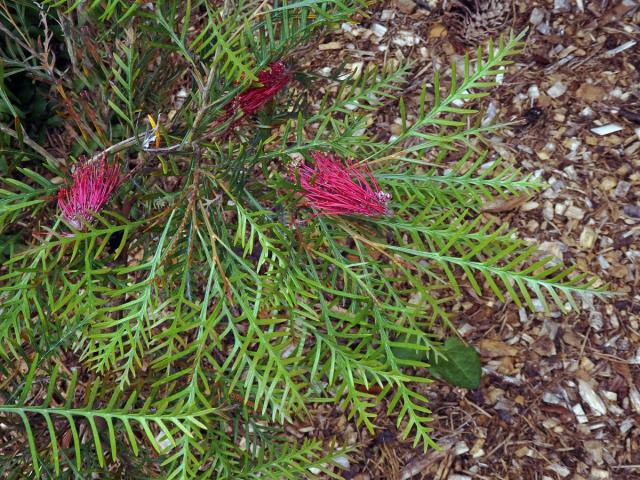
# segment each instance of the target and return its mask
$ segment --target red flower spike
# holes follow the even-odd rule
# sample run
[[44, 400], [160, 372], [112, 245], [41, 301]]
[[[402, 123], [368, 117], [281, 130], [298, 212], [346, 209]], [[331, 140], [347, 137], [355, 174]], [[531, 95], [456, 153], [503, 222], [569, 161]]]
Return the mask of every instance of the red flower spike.
[[121, 182], [119, 163], [109, 164], [106, 160], [106, 154], [94, 161], [81, 164], [74, 170], [72, 185], [60, 188], [58, 192], [58, 204], [65, 218], [71, 226], [80, 230], [84, 224], [92, 220], [92, 214], [99, 211], [108, 201]]
[[[220, 124], [230, 118], [240, 111], [246, 116], [251, 116], [263, 106], [278, 93], [281, 89], [285, 87], [292, 78], [292, 76], [282, 61], [276, 61], [268, 66], [268, 68], [262, 71], [257, 74], [258, 82], [256, 86], [250, 87], [243, 92], [239, 94], [226, 106], [224, 115], [216, 121]], [[242, 119], [239, 119], [232, 123], [229, 128], [235, 127]]]
[[[310, 152], [315, 164], [313, 168], [305, 164], [298, 166], [297, 170], [304, 195], [308, 204], [321, 214], [328, 215], [352, 215], [377, 216], [390, 215], [387, 203], [391, 199], [391, 195], [382, 191], [368, 167], [360, 169], [350, 163], [344, 164], [338, 156], [319, 152]], [[296, 175], [292, 172], [292, 178]]]
[[237, 97], [237, 105], [243, 112], [247, 116], [252, 115], [278, 93], [281, 89], [285, 87], [292, 77], [281, 60], [269, 65], [268, 69], [262, 71], [257, 74], [259, 86], [252, 87], [246, 90]]

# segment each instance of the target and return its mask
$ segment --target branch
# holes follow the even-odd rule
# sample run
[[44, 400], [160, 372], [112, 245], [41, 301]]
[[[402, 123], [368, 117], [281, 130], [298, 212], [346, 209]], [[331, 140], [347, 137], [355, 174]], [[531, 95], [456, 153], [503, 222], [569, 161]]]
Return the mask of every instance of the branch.
[[22, 135], [20, 135], [14, 130], [10, 128], [3, 124], [0, 124], [0, 131], [20, 141], [21, 141], [43, 157], [49, 162], [53, 164], [56, 167], [58, 167], [64, 163], [64, 159], [60, 158], [56, 158], [35, 142], [29, 138], [27, 134], [22, 127]]

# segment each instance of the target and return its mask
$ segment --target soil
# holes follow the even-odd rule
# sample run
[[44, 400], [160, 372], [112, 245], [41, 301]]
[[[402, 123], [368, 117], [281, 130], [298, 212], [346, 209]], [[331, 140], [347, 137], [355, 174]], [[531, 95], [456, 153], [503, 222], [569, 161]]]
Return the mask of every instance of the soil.
[[[453, 2], [397, 0], [372, 5], [368, 13], [318, 40], [319, 47], [310, 65], [320, 71], [345, 62], [348, 68], [359, 68], [360, 62], [414, 61], [412, 81], [404, 93], [408, 107], [415, 106], [422, 82], [429, 82], [435, 68], [443, 69], [468, 49], [502, 33], [528, 28], [527, 45], [496, 91], [484, 103], [485, 115], [516, 123], [490, 139], [496, 151], [519, 165], [524, 172], [539, 173], [550, 187], [532, 198], [496, 205], [484, 213], [516, 228], [549, 254], [599, 276], [615, 294], [605, 299], [584, 299], [581, 313], [533, 313], [518, 309], [513, 303], [502, 304], [468, 295], [456, 307], [456, 323], [463, 337], [480, 352], [484, 372], [481, 388], [470, 392], [436, 381], [423, 388], [433, 413], [433, 436], [442, 448], [426, 452], [401, 439], [394, 418], [385, 417], [383, 404], [375, 437], [353, 423], [337, 408], [320, 407], [310, 422], [290, 426], [290, 434], [318, 436], [358, 446], [348, 461], [344, 478], [356, 480], [379, 479], [640, 479], [640, 188], [640, 8], [636, 0], [611, 1], [569, 0], [486, 0]], [[375, 124], [380, 135], [390, 134], [399, 122], [396, 104], [380, 112]]]

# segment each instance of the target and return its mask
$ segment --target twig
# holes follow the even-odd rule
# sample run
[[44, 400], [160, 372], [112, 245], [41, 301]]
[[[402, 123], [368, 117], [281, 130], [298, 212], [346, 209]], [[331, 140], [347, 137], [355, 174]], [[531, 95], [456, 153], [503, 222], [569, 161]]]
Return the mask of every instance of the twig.
[[99, 158], [104, 154], [108, 155], [119, 152], [128, 148], [134, 145], [140, 141], [146, 136], [146, 132], [145, 132], [121, 141], [93, 155], [89, 160], [89, 162], [95, 161]]
[[[22, 137], [22, 141], [32, 149], [43, 157], [55, 166], [58, 167], [63, 163], [63, 159], [57, 158], [53, 156], [43, 148], [35, 142], [29, 138], [23, 127]], [[18, 140], [21, 139], [17, 132], [3, 124], [0, 124], [0, 131]]]
[[[46, 52], [37, 52], [32, 46], [27, 43], [26, 38], [20, 30], [7, 10], [5, 6], [1, 9], [5, 11], [5, 17], [14, 27], [16, 32], [20, 33], [22, 37], [22, 40], [0, 22], [0, 32], [1, 32], [14, 41], [23, 49], [32, 55], [36, 59], [44, 58], [46, 62]], [[59, 77], [63, 76], [64, 73], [54, 67], [49, 69], [45, 68], [49, 65], [47, 61], [47, 65], [42, 65], [48, 73], [57, 75]], [[48, 41], [44, 42], [48, 44]]]
[[182, 149], [185, 145], [184, 143], [180, 143], [168, 147], [150, 148], [143, 148], [144, 153], [158, 154], [165, 153], [169, 153], [177, 151], [182, 151]]
[[69, 26], [69, 21], [59, 11], [59, 23], [63, 31], [64, 35], [64, 39], [67, 50], [74, 74], [78, 75], [78, 65], [75, 53], [73, 46], [71, 42], [71, 32]]
[[189, 144], [192, 140], [193, 135], [202, 120], [204, 114], [208, 107], [207, 99], [212, 85], [215, 78], [215, 63], [214, 61], [209, 70], [209, 73], [206, 82], [205, 86], [203, 88], [201, 100], [201, 104], [197, 112], [192, 126], [189, 135], [188, 140]]
[[[197, 130], [208, 107], [208, 102], [209, 92], [215, 78], [215, 72], [216, 60], [221, 49], [220, 45], [218, 45], [214, 54], [213, 59], [206, 82], [201, 93], [201, 103], [196, 115], [188, 136], [188, 143], [191, 143], [195, 131]], [[223, 18], [227, 15], [231, 5], [230, 0], [225, 0], [224, 3], [222, 13]], [[259, 10], [262, 7], [258, 7]]]
[[30, 53], [36, 58], [38, 54], [33, 49], [22, 40], [16, 36], [1, 23], [0, 24], [0, 31], [8, 37], [12, 39], [22, 48]]

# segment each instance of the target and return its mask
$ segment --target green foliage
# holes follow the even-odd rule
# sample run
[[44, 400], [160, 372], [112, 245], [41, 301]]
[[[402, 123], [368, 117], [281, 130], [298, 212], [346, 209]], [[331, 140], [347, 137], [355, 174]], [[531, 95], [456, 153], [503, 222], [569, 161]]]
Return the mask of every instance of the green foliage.
[[[506, 226], [484, 219], [481, 206], [490, 200], [538, 191], [540, 183], [484, 148], [483, 136], [501, 125], [477, 126], [471, 116], [522, 47], [523, 35], [511, 35], [466, 58], [461, 73], [453, 69], [423, 87], [417, 113], [413, 118], [398, 99], [412, 66], [365, 66], [360, 74], [348, 75], [338, 69], [327, 79], [295, 68], [302, 49], [323, 31], [350, 18], [365, 1], [177, 1], [143, 2], [50, 0], [42, 6], [33, 2], [0, 2], [2, 29], [18, 28], [0, 52], [1, 145], [6, 158], [0, 188], [0, 417], [10, 430], [0, 454], [24, 478], [81, 478], [94, 473], [102, 478], [313, 478], [323, 474], [339, 478], [339, 458], [350, 452], [313, 439], [294, 445], [279, 432], [285, 422], [306, 418], [319, 402], [337, 404], [373, 433], [380, 404], [395, 418], [401, 435], [423, 449], [433, 445], [427, 399], [416, 386], [427, 381], [428, 369], [455, 383], [471, 386], [466, 348], [436, 341], [450, 325], [448, 313], [456, 297], [470, 293], [528, 307], [577, 308], [580, 295], [598, 293], [595, 280], [543, 257]], [[312, 216], [301, 204], [288, 174], [288, 163], [315, 150], [331, 151], [370, 165], [383, 190], [392, 194], [392, 216], [377, 218]], [[127, 166], [130, 176], [89, 228], [71, 232], [54, 207], [55, 192], [81, 154], [92, 158], [104, 151]], [[22, 111], [5, 86], [18, 71], [48, 88], [49, 100], [66, 126], [50, 133], [63, 140], [59, 148], [31, 135]], [[255, 84], [259, 72], [278, 59], [286, 62], [296, 78], [254, 117], [219, 120], [236, 94]], [[395, 138], [372, 138], [367, 131], [378, 109], [397, 101], [403, 129]], [[153, 141], [147, 115], [161, 120]], [[61, 31], [40, 40], [55, 24]]]
[[[19, 397], [15, 404], [6, 404], [0, 407], [0, 414], [19, 416], [24, 425], [35, 474], [40, 475], [39, 456], [31, 424], [37, 422], [37, 415], [41, 416], [45, 421], [49, 436], [55, 475], [60, 475], [59, 446], [54, 425], [57, 416], [66, 420], [71, 436], [71, 447], [75, 452], [76, 469], [81, 470], [81, 443], [76, 425], [77, 419], [83, 419], [90, 430], [95, 444], [95, 450], [100, 466], [104, 467], [106, 463], [99, 428], [103, 431], [106, 426], [111, 457], [114, 462], [117, 457], [117, 441], [116, 430], [124, 432], [128, 441], [128, 446], [137, 454], [140, 449], [140, 437], [134, 434], [133, 425], [144, 433], [144, 439], [160, 454], [175, 446], [174, 434], [178, 433], [184, 435], [191, 436], [190, 430], [207, 428], [198, 418], [212, 414], [216, 410], [191, 410], [181, 405], [170, 407], [165, 399], [154, 400], [151, 395], [140, 408], [136, 408], [137, 392], [133, 393], [128, 399], [121, 400], [122, 390], [116, 389], [103, 408], [97, 405], [96, 398], [101, 386], [99, 382], [94, 383], [89, 391], [87, 404], [81, 408], [73, 408], [76, 387], [78, 382], [78, 370], [74, 370], [72, 377], [66, 382], [68, 386], [66, 392], [58, 390], [59, 364], [55, 364], [47, 381], [46, 395], [40, 404], [36, 406], [26, 404], [38, 367], [37, 355], [27, 375]], [[52, 406], [54, 395], [65, 399], [64, 405]], [[159, 436], [167, 445], [163, 445], [158, 440]]]

